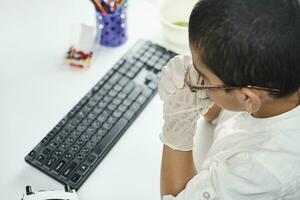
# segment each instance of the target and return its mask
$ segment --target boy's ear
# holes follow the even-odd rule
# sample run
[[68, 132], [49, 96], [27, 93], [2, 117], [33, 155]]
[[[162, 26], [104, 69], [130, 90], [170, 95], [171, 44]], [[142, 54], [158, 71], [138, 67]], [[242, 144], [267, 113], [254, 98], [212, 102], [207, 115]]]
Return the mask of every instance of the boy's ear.
[[244, 103], [246, 111], [249, 113], [255, 113], [259, 111], [261, 107], [261, 99], [259, 93], [255, 93], [253, 90], [253, 89], [246, 88], [242, 88], [241, 92], [245, 95]]

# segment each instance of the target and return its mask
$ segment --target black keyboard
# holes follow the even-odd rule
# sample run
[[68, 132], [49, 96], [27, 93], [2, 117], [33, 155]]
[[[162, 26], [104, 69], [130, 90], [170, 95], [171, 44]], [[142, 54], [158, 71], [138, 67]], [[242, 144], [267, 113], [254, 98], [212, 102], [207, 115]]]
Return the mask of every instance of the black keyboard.
[[79, 189], [80, 187], [88, 177], [136, 118], [155, 94], [157, 89], [157, 84], [161, 69], [175, 54], [158, 45], [148, 41], [140, 41], [136, 43], [108, 72], [67, 114], [41, 141], [24, 159], [30, 164], [58, 181], [75, 189]]

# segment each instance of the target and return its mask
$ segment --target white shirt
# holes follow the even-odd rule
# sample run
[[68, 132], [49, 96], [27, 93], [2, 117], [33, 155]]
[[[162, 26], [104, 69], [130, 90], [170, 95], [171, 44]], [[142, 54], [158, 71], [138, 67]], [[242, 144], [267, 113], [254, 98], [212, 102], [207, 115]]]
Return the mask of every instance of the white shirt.
[[283, 114], [269, 118], [255, 118], [247, 113], [235, 113], [227, 111], [221, 111], [214, 133], [214, 140], [200, 171], [196, 176], [191, 179], [184, 190], [179, 193], [176, 198], [170, 195], [164, 196], [163, 200], [219, 200], [223, 199], [228, 200], [296, 200], [300, 200], [300, 105], [292, 110]]

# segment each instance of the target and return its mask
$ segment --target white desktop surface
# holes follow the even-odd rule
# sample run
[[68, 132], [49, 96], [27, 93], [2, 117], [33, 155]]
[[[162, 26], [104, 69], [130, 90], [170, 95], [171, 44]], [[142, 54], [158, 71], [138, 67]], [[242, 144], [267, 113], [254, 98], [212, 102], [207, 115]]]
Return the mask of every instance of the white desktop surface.
[[[172, 48], [176, 48], [163, 39], [160, 28], [157, 0], [129, 0], [128, 17], [128, 31], [129, 39], [125, 45], [115, 48], [108, 48], [102, 47], [97, 50], [95, 59], [89, 69], [75, 69], [64, 65], [64, 56], [70, 45], [70, 35], [71, 25], [81, 23], [95, 25], [95, 13], [92, 4], [87, 0], [30, 0], [22, 1], [0, 0], [0, 131], [0, 185], [1, 199], [14, 200], [21, 199], [27, 185], [31, 185], [35, 190], [62, 189], [62, 185], [25, 162], [24, 158], [31, 150], [60, 120], [117, 61], [139, 38], [149, 39]], [[160, 163], [162, 146], [158, 138], [162, 125], [162, 103], [156, 95], [146, 108], [131, 126], [83, 185], [78, 192], [80, 200], [94, 200], [139, 199], [148, 200], [159, 199], [159, 185]]]

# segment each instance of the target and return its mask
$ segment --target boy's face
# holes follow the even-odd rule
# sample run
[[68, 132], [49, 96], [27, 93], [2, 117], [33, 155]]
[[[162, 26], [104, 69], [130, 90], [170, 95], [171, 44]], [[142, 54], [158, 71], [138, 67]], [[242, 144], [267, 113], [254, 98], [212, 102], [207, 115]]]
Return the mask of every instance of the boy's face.
[[[244, 98], [242, 93], [238, 90], [232, 90], [228, 92], [227, 92], [223, 89], [208, 89], [207, 92], [208, 97], [217, 105], [222, 108], [229, 110], [236, 111], [245, 111], [242, 99]], [[204, 85], [224, 85], [224, 83], [212, 72], [203, 64], [199, 55], [196, 50], [191, 47], [192, 55], [193, 62], [195, 67], [199, 74], [203, 76], [204, 80]]]

